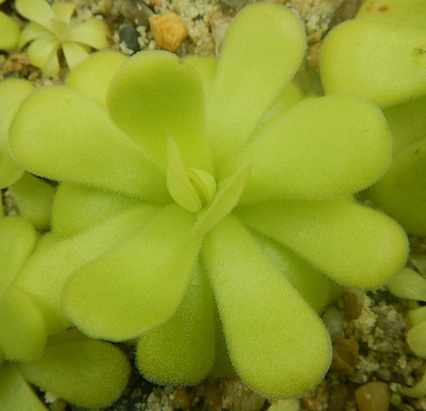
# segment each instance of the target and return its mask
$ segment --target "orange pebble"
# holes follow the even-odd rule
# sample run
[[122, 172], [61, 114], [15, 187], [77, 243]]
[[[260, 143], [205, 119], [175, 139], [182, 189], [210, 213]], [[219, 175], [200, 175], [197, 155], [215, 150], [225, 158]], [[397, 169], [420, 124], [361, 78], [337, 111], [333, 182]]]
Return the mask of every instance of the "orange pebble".
[[179, 46], [188, 35], [188, 29], [186, 25], [176, 13], [168, 13], [160, 16], [150, 16], [149, 21], [152, 34], [157, 43], [161, 48], [172, 52], [176, 51]]

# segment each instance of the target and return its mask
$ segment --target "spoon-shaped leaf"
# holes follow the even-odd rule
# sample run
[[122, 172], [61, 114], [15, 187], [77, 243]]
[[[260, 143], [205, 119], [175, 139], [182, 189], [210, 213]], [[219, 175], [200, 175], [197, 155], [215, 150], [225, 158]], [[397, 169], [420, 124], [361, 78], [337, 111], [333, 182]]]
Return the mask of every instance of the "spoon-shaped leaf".
[[231, 174], [242, 164], [249, 161], [253, 164], [251, 174], [241, 199], [241, 203], [253, 203], [267, 200], [288, 199], [318, 199], [334, 197], [358, 191], [374, 183], [388, 169], [391, 158], [391, 139], [383, 113], [375, 106], [361, 98], [344, 95], [334, 95], [318, 99], [304, 105], [285, 116], [278, 122], [272, 122], [271, 127], [262, 129], [262, 133], [218, 169], [218, 179]]
[[349, 93], [365, 97], [381, 107], [387, 107], [426, 94], [426, 51], [425, 46], [426, 31], [425, 26], [419, 27], [412, 25], [390, 24], [375, 20], [358, 18], [338, 25], [325, 37], [320, 56], [320, 71], [322, 83], [327, 93]]
[[38, 397], [27, 382], [26, 382], [19, 369], [15, 364], [10, 362], [2, 365], [0, 369], [0, 409], [8, 411], [18, 410], [23, 411], [48, 411], [46, 407], [41, 402]]
[[215, 354], [215, 307], [208, 279], [197, 267], [193, 273], [186, 293], [181, 304], [173, 316], [165, 323], [143, 334], [138, 340], [136, 357], [138, 366], [144, 377], [151, 381], [162, 384], [175, 384], [193, 385], [205, 378], [212, 367]]
[[108, 405], [120, 396], [127, 383], [130, 371], [128, 361], [120, 349], [107, 342], [91, 340], [82, 335], [76, 330], [71, 330], [57, 337], [48, 345], [42, 358], [36, 361], [19, 364], [19, 369], [28, 381], [49, 391], [68, 401], [85, 408], [100, 408]]
[[88, 335], [99, 338], [106, 338], [114, 341], [125, 340], [137, 337], [150, 329], [163, 323], [173, 315], [184, 297], [201, 243], [201, 239], [191, 237], [189, 233], [195, 219], [194, 215], [174, 203], [161, 209], [146, 226], [145, 228], [111, 252], [86, 265], [71, 277], [63, 292], [63, 307], [66, 314], [74, 323]]
[[142, 152], [113, 125], [107, 114], [98, 104], [76, 91], [63, 87], [44, 88], [31, 95], [22, 105], [15, 118], [10, 131], [10, 145], [13, 156], [29, 170], [35, 174], [55, 180], [70, 182], [115, 191], [124, 194], [159, 201], [163, 201], [170, 198], [167, 192], [164, 176], [148, 162]]
[[387, 282], [402, 269], [405, 263], [408, 250], [406, 236], [401, 227], [393, 220], [385, 215], [352, 202], [341, 200], [329, 200], [331, 201], [311, 202], [294, 201], [273, 203], [236, 210], [238, 216], [251, 227], [275, 239], [288, 247], [312, 264], [316, 268], [329, 276], [337, 282], [360, 288], [376, 288]]
[[6, 291], [0, 301], [0, 348], [3, 352], [8, 360], [29, 361], [39, 358], [42, 354], [45, 346], [47, 335], [42, 315], [40, 311], [29, 296], [15, 286], [11, 286]]
[[369, 191], [370, 196], [374, 203], [383, 209], [394, 218], [411, 234], [426, 235], [426, 215], [425, 211], [426, 197], [426, 138], [423, 139], [414, 143], [397, 153], [394, 158], [390, 168], [383, 178], [378, 181]]
[[20, 272], [15, 284], [30, 295], [42, 312], [45, 320], [49, 335], [57, 334], [71, 325], [69, 319], [65, 317], [61, 309], [61, 298], [63, 287], [69, 276], [82, 266], [120, 244], [125, 239], [131, 236], [145, 224], [148, 218], [156, 212], [156, 208], [151, 205], [143, 205], [126, 211], [76, 236], [67, 238], [58, 242], [40, 248], [27, 263]]
[[225, 157], [230, 155], [248, 139], [266, 110], [293, 77], [301, 62], [305, 48], [305, 36], [303, 27], [297, 15], [288, 9], [279, 5], [268, 3], [258, 3], [250, 6], [242, 10], [233, 21], [227, 33], [218, 64], [215, 78], [211, 87], [207, 104], [207, 120], [209, 135], [215, 159], [219, 162]]
[[197, 167], [212, 173], [212, 163], [206, 146], [204, 126], [204, 97], [202, 79], [196, 70], [190, 65], [185, 63], [172, 54], [164, 51], [157, 51], [148, 53], [140, 53], [134, 56], [122, 65], [112, 80], [107, 95], [107, 105], [111, 116], [115, 123], [146, 152], [147, 156], [165, 173], [167, 163], [166, 148], [168, 139], [173, 138], [177, 144], [182, 160], [186, 167]]
[[141, 204], [139, 199], [97, 189], [74, 184], [62, 183], [57, 189], [53, 205], [52, 216], [52, 224], [54, 232], [60, 236], [71, 236], [101, 222], [113, 217], [125, 210]]
[[318, 383], [323, 377], [329, 366], [331, 355], [331, 347], [328, 333], [321, 321], [285, 278], [273, 266], [241, 223], [230, 215], [208, 233], [203, 249], [203, 256], [215, 296], [227, 343], [229, 354], [236, 372], [249, 387], [268, 398], [290, 397], [298, 395]]

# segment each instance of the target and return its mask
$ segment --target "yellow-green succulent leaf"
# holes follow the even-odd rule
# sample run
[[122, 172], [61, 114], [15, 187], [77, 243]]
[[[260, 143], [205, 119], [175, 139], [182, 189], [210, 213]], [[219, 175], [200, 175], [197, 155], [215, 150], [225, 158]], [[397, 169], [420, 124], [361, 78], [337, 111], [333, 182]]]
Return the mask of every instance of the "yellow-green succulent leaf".
[[218, 62], [216, 75], [212, 85], [207, 103], [207, 122], [210, 142], [216, 162], [234, 153], [249, 137], [269, 106], [284, 89], [298, 69], [305, 51], [305, 33], [301, 22], [297, 15], [286, 7], [270, 3], [260, 3], [244, 8], [233, 21], [228, 31]]
[[426, 235], [426, 216], [424, 209], [426, 202], [426, 137], [399, 151], [395, 156], [391, 166], [387, 173], [369, 190], [369, 195], [375, 204], [395, 219], [411, 234]]
[[204, 95], [201, 77], [191, 65], [185, 63], [172, 54], [164, 51], [156, 51], [151, 53], [138, 53], [122, 65], [112, 80], [107, 95], [107, 104], [111, 117], [120, 128], [141, 147], [160, 169], [165, 172], [167, 165], [166, 147], [168, 138], [173, 138], [177, 144], [181, 158], [186, 167], [195, 167], [213, 173], [211, 160], [206, 146], [204, 126]]
[[402, 24], [422, 26], [425, 27], [426, 21], [426, 0], [410, 0], [409, 4], [403, 0], [366, 0], [361, 6], [357, 13], [357, 17], [369, 18], [393, 24]]
[[58, 188], [56, 193], [52, 211], [52, 226], [55, 233], [63, 237], [74, 235], [85, 230], [90, 227], [115, 216], [125, 210], [138, 205], [141, 202], [137, 199], [106, 191], [72, 184], [62, 183]]
[[218, 61], [218, 58], [213, 56], [206, 57], [202, 56], [190, 56], [184, 58], [184, 61], [194, 67], [201, 77], [205, 94], [207, 97], [208, 95], [216, 73]]
[[61, 45], [65, 58], [66, 62], [70, 69], [72, 69], [76, 66], [82, 62], [89, 56], [89, 52], [86, 47], [78, 43], [66, 41]]
[[110, 50], [105, 50], [91, 55], [78, 65], [74, 67], [67, 77], [65, 83], [69, 87], [75, 89], [89, 97], [103, 107], [106, 107], [106, 95], [109, 84], [113, 76], [120, 66], [127, 60], [126, 56], [118, 52]]
[[210, 371], [209, 376], [215, 379], [221, 379], [225, 378], [236, 377], [236, 373], [233, 367], [230, 359], [223, 330], [223, 327], [217, 311], [216, 309], [215, 322], [216, 322], [215, 341], [215, 360], [212, 368]]
[[188, 176], [185, 166], [182, 161], [176, 142], [170, 137], [167, 142], [167, 188], [171, 196], [175, 202], [185, 209], [195, 213], [200, 210], [202, 206], [202, 202]]
[[388, 290], [395, 295], [400, 298], [410, 299], [422, 301], [426, 302], [426, 278], [419, 274], [419, 273], [408, 267], [404, 267], [401, 272], [396, 275], [387, 286]]
[[47, 336], [43, 317], [40, 311], [29, 296], [18, 288], [12, 285], [6, 291], [0, 301], [0, 347], [7, 359], [17, 361], [31, 361], [41, 357], [45, 347]]
[[205, 379], [213, 365], [215, 354], [215, 307], [211, 289], [205, 274], [201, 272], [197, 266], [192, 275], [188, 288], [180, 305], [172, 317], [163, 324], [143, 334], [138, 340], [136, 358], [138, 368], [145, 378], [158, 384], [173, 385], [193, 385]]
[[426, 321], [426, 306], [421, 306], [421, 307], [414, 309], [409, 310], [407, 313], [407, 317], [411, 326], [414, 326], [421, 323]]
[[15, 5], [18, 12], [23, 16], [29, 20], [37, 23], [44, 27], [49, 31], [53, 32], [53, 28], [52, 21], [57, 18], [51, 6], [44, 0], [16, 0]]
[[420, 380], [413, 386], [411, 387], [402, 387], [400, 388], [400, 392], [404, 395], [414, 398], [421, 398], [425, 396], [426, 394], [426, 373], [424, 373]]
[[33, 22], [30, 22], [26, 25], [25, 25], [20, 34], [18, 48], [21, 49], [27, 44], [32, 41], [43, 36], [50, 36], [51, 34], [46, 28], [37, 23]]
[[238, 216], [251, 227], [271, 237], [291, 249], [314, 267], [340, 284], [358, 288], [376, 288], [386, 283], [402, 269], [406, 261], [408, 250], [407, 238], [403, 230], [395, 221], [383, 214], [346, 200], [331, 200], [327, 201], [313, 202], [294, 201], [271, 203], [236, 210]]
[[386, 121], [380, 109], [366, 100], [347, 95], [332, 95], [317, 99], [292, 111], [280, 121], [263, 130], [262, 134], [248, 144], [238, 153], [220, 167], [217, 172], [218, 178], [231, 174], [241, 164], [248, 162], [253, 163], [252, 171], [241, 199], [241, 203], [254, 203], [268, 200], [291, 199], [317, 199], [330, 198], [352, 193], [368, 187], [380, 178], [391, 164], [391, 138]]
[[16, 78], [8, 78], [0, 83], [0, 120], [1, 124], [10, 123], [11, 120], [14, 114], [24, 99], [33, 91], [34, 87], [32, 83], [24, 79]]
[[268, 398], [283, 398], [296, 396], [316, 385], [323, 377], [329, 367], [331, 356], [331, 346], [328, 332], [319, 318], [284, 277], [275, 268], [240, 222], [230, 215], [207, 234], [203, 251], [203, 258], [213, 289], [223, 326], [230, 357], [234, 367], [240, 377], [251, 389]]
[[89, 336], [117, 341], [127, 340], [136, 337], [168, 320], [176, 311], [186, 293], [192, 269], [195, 263], [201, 244], [201, 239], [192, 237], [189, 232], [195, 218], [193, 214], [173, 203], [161, 209], [147, 224], [144, 229], [110, 252], [83, 267], [70, 278], [65, 287], [62, 299], [62, 306], [66, 314], [76, 326]]
[[422, 358], [426, 358], [426, 321], [418, 323], [408, 330], [406, 338], [409, 346], [413, 353]]
[[[130, 366], [125, 356], [118, 347], [103, 341], [90, 340], [82, 335], [74, 341], [65, 341], [61, 343], [62, 334], [56, 342], [48, 345], [42, 358], [36, 361], [19, 364], [19, 369], [26, 380], [55, 394], [60, 398], [82, 407], [93, 409], [108, 406], [120, 396], [126, 386], [130, 372]], [[76, 330], [72, 330], [65, 333], [76, 332]]]
[[369, 99], [381, 107], [385, 108], [426, 94], [426, 28], [410, 25], [390, 24], [375, 20], [359, 18], [337, 25], [325, 38], [320, 55], [320, 71], [323, 87], [327, 93], [348, 93], [358, 95]]
[[0, 10], [0, 50], [10, 50], [14, 48], [18, 45], [18, 42], [20, 34], [19, 26], [7, 15]]
[[55, 190], [52, 185], [25, 172], [21, 179], [20, 179], [9, 187], [9, 191], [12, 196], [14, 201], [18, 208], [21, 215], [29, 219], [36, 229], [45, 230], [50, 227], [52, 204]]
[[72, 3], [52, 3], [51, 7], [57, 19], [58, 19], [67, 25], [70, 23], [71, 19], [72, 16], [76, 7], [76, 5]]
[[70, 29], [67, 35], [67, 42], [75, 42], [83, 44], [99, 50], [108, 47], [108, 38], [109, 30], [107, 25], [104, 21], [97, 18], [91, 18], [81, 23]]
[[[158, 201], [168, 201], [169, 197], [166, 188], [165, 177], [147, 161], [143, 153], [116, 128], [104, 110], [92, 100], [78, 92], [64, 87], [53, 87], [43, 89], [32, 94], [21, 106], [12, 124], [10, 134], [10, 145], [12, 154], [20, 164], [33, 173], [50, 179], [80, 184], [113, 191], [132, 196]], [[37, 117], [37, 123], [31, 120]]]
[[217, 188], [216, 182], [213, 176], [205, 171], [195, 168], [187, 168], [186, 172], [191, 183], [200, 199], [203, 206], [210, 204], [212, 202], [216, 192]]
[[192, 229], [191, 232], [193, 236], [201, 236], [210, 230], [231, 212], [238, 203], [248, 181], [252, 167], [251, 164], [245, 164], [236, 171], [234, 175], [219, 182], [218, 189], [212, 202], [208, 207], [197, 215], [197, 220]]
[[[265, 254], [279, 271], [291, 284], [301, 296], [317, 313], [321, 313], [325, 306], [330, 302], [335, 290], [335, 286], [331, 280], [324, 274], [314, 269], [311, 265], [289, 249], [283, 246], [270, 238], [252, 233]], [[315, 283], [315, 287], [311, 286]]]
[[26, 218], [18, 216], [13, 216], [9, 217], [4, 217], [0, 219], [0, 265], [1, 269], [0, 282], [0, 300], [6, 290], [12, 283], [16, 275], [25, 263], [27, 259], [31, 254], [35, 246], [37, 238], [36, 232], [32, 224]]
[[57, 18], [51, 20], [54, 38], [55, 36], [61, 44], [65, 41], [67, 34], [69, 28], [67, 24]]
[[271, 126], [272, 122], [277, 122], [281, 120], [282, 116], [286, 115], [297, 103], [301, 102], [303, 98], [303, 94], [299, 87], [295, 83], [291, 82], [285, 88], [279, 96], [277, 97], [264, 114], [259, 123], [252, 138], [255, 138], [255, 136], [261, 134], [260, 128]]
[[426, 95], [394, 106], [384, 110], [384, 113], [386, 118], [392, 135], [393, 145], [393, 152], [397, 153], [411, 144], [421, 139], [426, 137]]
[[32, 92], [34, 87], [31, 82], [23, 79], [10, 78], [0, 82], [0, 188], [6, 188], [18, 180], [23, 174], [23, 170], [13, 159], [10, 154], [8, 140], [10, 125], [17, 110], [22, 101]]
[[[27, 53], [30, 63], [35, 66], [42, 69], [50, 62], [51, 56], [56, 54], [60, 46], [60, 43], [55, 36], [51, 35], [47, 35], [36, 39], [28, 46]], [[50, 75], [54, 75], [58, 73], [53, 73]], [[53, 67], [51, 63], [49, 65]]]
[[55, 48], [48, 57], [48, 58], [45, 65], [41, 68], [43, 75], [47, 77], [52, 77], [56, 76], [59, 72], [60, 68], [58, 54], [59, 45], [58, 48]]
[[20, 272], [16, 280], [16, 285], [30, 295], [41, 311], [45, 320], [47, 329], [49, 335], [57, 334], [70, 326], [70, 321], [65, 316], [61, 309], [61, 298], [64, 285], [70, 276], [82, 266], [95, 259], [117, 246], [137, 232], [156, 211], [156, 207], [149, 205], [144, 205], [124, 211], [113, 218], [87, 230], [79, 235], [61, 240], [52, 239], [52, 243], [40, 248], [27, 263]]
[[1, 365], [0, 370], [0, 409], [3, 411], [13, 411], [17, 410], [22, 411], [49, 411], [42, 403], [30, 386], [25, 380], [16, 364], [12, 363], [6, 363]]

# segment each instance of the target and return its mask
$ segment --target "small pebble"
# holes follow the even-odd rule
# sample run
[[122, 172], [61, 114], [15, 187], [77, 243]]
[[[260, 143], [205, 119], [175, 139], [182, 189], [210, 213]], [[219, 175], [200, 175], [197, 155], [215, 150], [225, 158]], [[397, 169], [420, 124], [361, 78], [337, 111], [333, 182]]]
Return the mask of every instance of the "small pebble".
[[337, 334], [333, 339], [333, 358], [332, 362], [331, 369], [335, 371], [341, 375], [350, 376], [354, 374], [355, 370], [358, 360], [358, 356], [359, 346], [357, 342], [343, 337]]
[[355, 398], [357, 405], [359, 411], [389, 411], [390, 405], [391, 393], [386, 383], [379, 381], [373, 381], [359, 387], [355, 392]]
[[140, 48], [138, 41], [139, 34], [135, 27], [134, 27], [130, 24], [126, 25], [123, 25], [119, 30], [119, 35], [120, 43], [123, 42], [126, 44], [127, 48], [133, 51], [134, 52], [138, 51]]
[[149, 22], [152, 34], [160, 48], [173, 52], [177, 50], [180, 45], [188, 35], [188, 30], [187, 26], [176, 13], [167, 13], [159, 16], [158, 15], [154, 15], [149, 18]]

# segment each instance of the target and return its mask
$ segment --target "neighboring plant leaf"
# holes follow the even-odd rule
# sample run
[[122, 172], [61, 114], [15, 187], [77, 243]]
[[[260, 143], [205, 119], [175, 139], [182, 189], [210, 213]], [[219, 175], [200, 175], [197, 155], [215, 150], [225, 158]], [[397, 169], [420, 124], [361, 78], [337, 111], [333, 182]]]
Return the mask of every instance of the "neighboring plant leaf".
[[12, 49], [17, 46], [20, 33], [19, 27], [15, 21], [14, 21], [7, 15], [0, 10], [0, 50], [8, 50]]
[[33, 87], [32, 83], [26, 80], [13, 78], [9, 78], [0, 82], [0, 188], [5, 188], [17, 181], [23, 175], [23, 169], [14, 161], [9, 152], [8, 138], [10, 125], [17, 110], [22, 101], [33, 91]]
[[411, 234], [426, 235], [426, 215], [425, 211], [426, 197], [426, 138], [414, 143], [397, 153], [394, 158], [391, 167], [382, 179], [369, 190], [369, 196], [377, 206], [385, 210], [388, 214], [394, 218]]
[[126, 56], [118, 52], [110, 50], [104, 50], [93, 54], [74, 68], [67, 77], [65, 83], [69, 87], [75, 89], [86, 95], [102, 106], [106, 107], [106, 95], [109, 84], [113, 76], [120, 66], [127, 60]]
[[426, 28], [413, 25], [391, 24], [372, 19], [357, 18], [336, 26], [325, 38], [320, 55], [320, 71], [323, 87], [327, 93], [349, 93], [365, 97], [381, 107], [388, 107], [426, 94]]
[[120, 396], [127, 383], [130, 372], [130, 367], [124, 354], [116, 347], [106, 342], [91, 340], [81, 335], [81, 339], [69, 342], [65, 340], [63, 344], [58, 341], [47, 346], [45, 354], [40, 360], [19, 364], [19, 368], [26, 379], [30, 382], [78, 406], [89, 408], [101, 408], [110, 404]]
[[401, 272], [396, 275], [387, 286], [388, 290], [399, 298], [416, 300], [426, 302], [426, 278], [417, 272], [412, 269], [408, 267], [404, 267]]
[[52, 31], [54, 30], [52, 23], [57, 17], [53, 10], [45, 0], [16, 0], [15, 5], [18, 12], [27, 19], [37, 23], [46, 28]]
[[426, 95], [419, 98], [402, 103], [384, 110], [384, 113], [388, 123], [392, 135], [393, 147], [393, 152], [397, 153], [411, 144], [421, 139], [426, 138]]
[[409, 7], [407, 7], [407, 2], [404, 0], [366, 0], [361, 6], [357, 13], [357, 18], [361, 17], [369, 18], [393, 24], [404, 24], [422, 26], [424, 27], [426, 23], [426, 0], [410, 0]]

